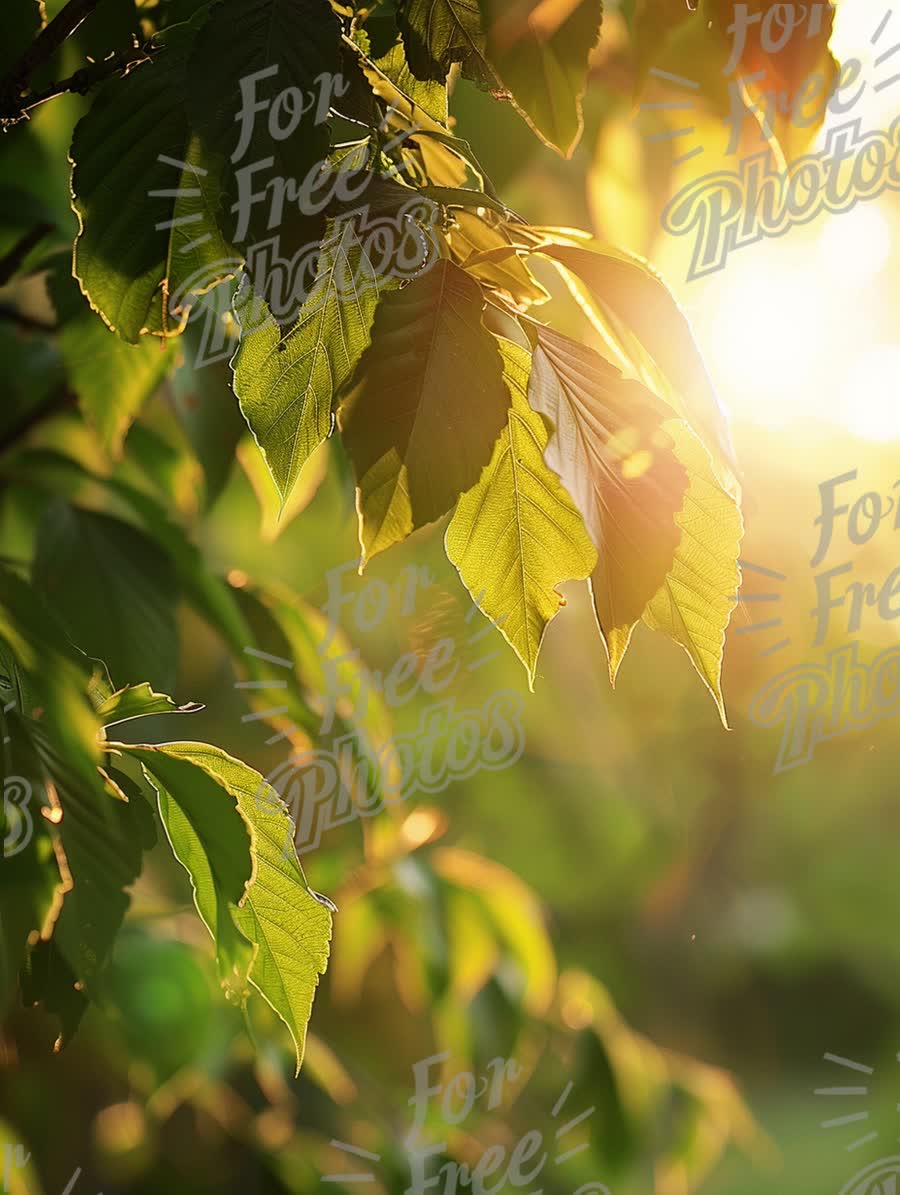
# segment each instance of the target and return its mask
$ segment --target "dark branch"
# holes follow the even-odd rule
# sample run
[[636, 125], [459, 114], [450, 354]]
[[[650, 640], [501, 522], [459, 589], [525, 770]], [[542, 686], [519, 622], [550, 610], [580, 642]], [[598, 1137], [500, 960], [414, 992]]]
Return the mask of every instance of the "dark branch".
[[142, 46], [135, 37], [131, 47], [80, 69], [67, 78], [56, 82], [42, 92], [29, 92], [19, 95], [13, 107], [3, 107], [0, 111], [0, 126], [5, 130], [28, 118], [30, 111], [46, 101], [68, 92], [85, 94], [96, 85], [116, 75], [126, 75], [137, 66], [150, 60], [152, 55], [162, 48], [149, 43]]
[[4, 286], [10, 280], [20, 267], [27, 256], [36, 245], [53, 230], [54, 226], [47, 223], [39, 223], [22, 237], [0, 260], [0, 287]]
[[4, 110], [9, 104], [14, 108], [22, 92], [27, 86], [35, 70], [50, 59], [55, 52], [78, 28], [97, 6], [100, 0], [70, 0], [59, 12], [39, 33], [33, 42], [11, 69], [0, 87]]
[[23, 330], [28, 331], [47, 333], [52, 333], [58, 330], [56, 325], [29, 315], [10, 304], [0, 302], [0, 321], [11, 322]]

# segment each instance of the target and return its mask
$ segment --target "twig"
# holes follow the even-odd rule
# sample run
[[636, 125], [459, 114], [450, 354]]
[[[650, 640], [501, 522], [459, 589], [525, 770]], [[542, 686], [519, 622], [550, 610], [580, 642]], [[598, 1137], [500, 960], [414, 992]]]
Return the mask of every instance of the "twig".
[[57, 326], [27, 314], [10, 304], [0, 302], [0, 321], [10, 322], [27, 331], [31, 331], [47, 333], [57, 332]]
[[0, 287], [4, 286], [14, 275], [33, 248], [50, 233], [54, 230], [54, 225], [47, 223], [40, 223], [22, 236], [19, 240], [0, 260]]
[[84, 94], [94, 86], [118, 74], [126, 75], [137, 66], [150, 60], [151, 56], [162, 48], [151, 43], [141, 44], [135, 36], [132, 46], [126, 50], [120, 51], [80, 69], [66, 79], [55, 82], [42, 92], [27, 92], [18, 96], [14, 106], [0, 109], [0, 127], [5, 130], [28, 118], [30, 111], [46, 101], [68, 92]]
[[64, 7], [39, 33], [33, 42], [9, 71], [0, 88], [4, 111], [9, 105], [14, 109], [22, 91], [26, 88], [35, 70], [49, 59], [68, 37], [72, 35], [97, 6], [100, 0], [68, 0]]

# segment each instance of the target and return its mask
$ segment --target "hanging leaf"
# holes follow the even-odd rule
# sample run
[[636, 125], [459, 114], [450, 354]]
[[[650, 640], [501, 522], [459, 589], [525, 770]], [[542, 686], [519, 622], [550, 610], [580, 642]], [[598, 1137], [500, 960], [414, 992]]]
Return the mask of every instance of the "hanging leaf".
[[485, 58], [485, 37], [478, 0], [404, 0], [398, 7], [397, 18], [409, 66], [415, 78], [443, 83], [454, 63], [460, 63], [465, 76], [489, 86], [495, 82], [493, 74]]
[[536, 343], [528, 395], [531, 406], [550, 419], [554, 429], [545, 456], [548, 465], [559, 475], [580, 513], [599, 557], [591, 578], [591, 591], [613, 682], [635, 625], [670, 570], [680, 536], [674, 518], [681, 509], [688, 478], [673, 453], [671, 440], [662, 427], [669, 411], [639, 383], [627, 380], [598, 353], [545, 327], [535, 326]]
[[[327, 119], [331, 87], [340, 90], [339, 21], [326, 0], [220, 0], [210, 8], [209, 20], [196, 39], [187, 67], [187, 107], [206, 154], [225, 162], [219, 176], [233, 213], [225, 234], [240, 247], [274, 238], [278, 254], [289, 260], [295, 252], [321, 239], [325, 217], [310, 210], [311, 200], [286, 197], [278, 210], [273, 209], [281, 179], [301, 188], [327, 158], [330, 142]], [[279, 96], [290, 88], [298, 98], [296, 108], [278, 103]], [[265, 278], [253, 278], [258, 289], [265, 289]], [[247, 188], [239, 186], [240, 177], [251, 180]], [[249, 199], [250, 193], [263, 199], [255, 204]]]
[[504, 424], [510, 399], [502, 378], [502, 362], [495, 340], [482, 324], [483, 297], [477, 283], [450, 261], [443, 260], [401, 290], [386, 294], [376, 313], [371, 346], [360, 363], [359, 384], [340, 411], [341, 432], [356, 474], [363, 562], [448, 511], [461, 493], [476, 483]]
[[[203, 152], [189, 125], [184, 103], [188, 55], [197, 29], [207, 14], [202, 13], [189, 25], [179, 25], [159, 36], [164, 48], [151, 60], [105, 86], [75, 130], [71, 152], [73, 206], [81, 222], [74, 253], [74, 273], [93, 308], [100, 312], [109, 327], [134, 344], [143, 332], [178, 332], [186, 317], [191, 294], [200, 293], [235, 271], [240, 263], [219, 231], [222, 201], [218, 186], [218, 166]], [[140, 187], [141, 203], [125, 202]]]
[[133, 421], [172, 365], [172, 349], [147, 338], [133, 346], [114, 335], [85, 302], [70, 274], [71, 266], [67, 256], [64, 267], [60, 263], [51, 274], [48, 285], [60, 325], [57, 341], [70, 384], [75, 392], [86, 418], [95, 429], [106, 452], [112, 457], [121, 457], [125, 437]]
[[418, 113], [422, 113], [444, 126], [448, 126], [448, 104], [447, 89], [444, 77], [439, 81], [419, 80], [411, 71], [404, 53], [403, 42], [397, 41], [385, 55], [375, 61], [374, 65], [410, 102], [411, 115], [414, 121]]
[[372, 321], [381, 291], [397, 283], [380, 275], [370, 259], [353, 220], [334, 221], [320, 254], [316, 279], [291, 331], [283, 338], [279, 325], [245, 279], [236, 300], [236, 310], [243, 329], [241, 344], [233, 362], [234, 386], [245, 418], [265, 458], [282, 500], [286, 500], [311, 452], [331, 433], [335, 398], [349, 380], [369, 340]]
[[733, 473], [735, 459], [726, 418], [683, 310], [651, 266], [639, 258], [588, 239], [580, 244], [549, 243], [541, 246], [540, 252], [557, 262], [586, 288], [585, 310], [621, 365], [677, 410], [715, 450], [715, 460], [725, 483], [736, 489]]
[[164, 690], [173, 686], [178, 644], [174, 612], [177, 596], [174, 573], [168, 559], [155, 542], [130, 525], [115, 518], [58, 502], [49, 507], [39, 527], [33, 573], [35, 582], [53, 603], [73, 640], [87, 654], [104, 660], [117, 684], [148, 680]]
[[723, 724], [728, 725], [720, 682], [726, 630], [735, 605], [734, 596], [740, 589], [739, 550], [743, 527], [739, 506], [716, 479], [709, 453], [687, 424], [681, 421], [667, 421], [663, 430], [671, 436], [676, 457], [687, 473], [689, 483], [682, 509], [675, 520], [681, 532], [672, 567], [658, 593], [649, 601], [642, 619], [652, 629], [665, 633], [683, 648], [715, 699]]
[[602, 0], [531, 0], [481, 0], [487, 37], [487, 57], [497, 78], [507, 90], [520, 114], [544, 142], [569, 158], [580, 138], [583, 126], [581, 100], [586, 87], [589, 57], [599, 35], [603, 11]]
[[265, 543], [273, 543], [298, 515], [303, 512], [315, 496], [327, 473], [329, 456], [329, 443], [321, 443], [313, 451], [307, 465], [286, 501], [282, 501], [279, 491], [254, 441], [248, 436], [238, 446], [235, 454], [256, 496], [260, 509], [260, 536]]
[[512, 399], [505, 431], [499, 438], [491, 461], [477, 485], [462, 496], [446, 532], [445, 545], [448, 556], [481, 610], [499, 629], [525, 665], [533, 689], [537, 658], [546, 627], [564, 603], [556, 586], [563, 581], [587, 578], [598, 557], [572, 500], [544, 460], [549, 434], [543, 420], [527, 403], [530, 362], [527, 352], [508, 341], [499, 339], [505, 379]]
[[245, 974], [283, 1021], [294, 1041], [298, 1074], [302, 1060], [305, 1036], [318, 979], [327, 966], [331, 933], [331, 903], [310, 890], [292, 845], [293, 827], [278, 795], [257, 772], [216, 748], [200, 743], [171, 743], [161, 747], [121, 747], [140, 761], [160, 797], [160, 810], [176, 855], [191, 875], [198, 911], [217, 943], [221, 970], [230, 990], [240, 996]]
[[141, 807], [141, 798], [130, 799], [99, 768], [90, 773], [75, 773], [70, 761], [37, 723], [29, 727], [41, 764], [44, 794], [62, 851], [57, 853], [62, 879], [58, 894], [63, 904], [53, 927], [54, 941], [76, 977], [93, 996], [98, 993], [102, 972], [130, 902], [126, 891], [140, 874], [143, 850], [152, 844], [152, 824], [148, 825], [148, 809]]

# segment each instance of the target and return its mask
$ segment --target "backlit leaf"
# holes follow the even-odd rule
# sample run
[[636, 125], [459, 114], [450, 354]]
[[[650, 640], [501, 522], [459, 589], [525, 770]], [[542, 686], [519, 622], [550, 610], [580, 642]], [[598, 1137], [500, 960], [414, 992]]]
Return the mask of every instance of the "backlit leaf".
[[674, 518], [681, 509], [688, 476], [673, 454], [670, 438], [662, 428], [668, 410], [639, 383], [626, 380], [599, 354], [545, 327], [538, 326], [528, 397], [533, 408], [550, 418], [554, 430], [544, 457], [550, 467], [559, 475], [582, 516], [599, 558], [590, 580], [594, 606], [609, 659], [610, 677], [613, 682], [635, 625], [670, 570], [680, 536]]
[[539, 250], [569, 271], [587, 290], [586, 312], [616, 357], [617, 364], [674, 407], [714, 449], [716, 462], [725, 482], [733, 484], [734, 453], [725, 416], [696, 343], [686, 315], [656, 272], [640, 258], [589, 239], [581, 243], [551, 243]]
[[530, 363], [527, 352], [508, 341], [499, 340], [505, 379], [512, 398], [506, 427], [478, 484], [462, 496], [444, 537], [447, 554], [483, 613], [495, 624], [522, 660], [533, 687], [537, 658], [546, 627], [564, 603], [556, 586], [566, 580], [587, 578], [596, 564], [597, 554], [585, 530], [583, 519], [556, 475], [543, 460], [549, 436], [544, 420], [528, 405], [527, 394]]
[[206, 14], [200, 14], [192, 24], [177, 26], [161, 37], [165, 47], [151, 61], [106, 84], [75, 131], [71, 152], [73, 204], [81, 225], [74, 252], [74, 273], [94, 309], [125, 339], [135, 343], [142, 332], [177, 332], [191, 293], [198, 293], [233, 272], [239, 263], [218, 229], [222, 213], [215, 164], [205, 157], [190, 128], [184, 102], [187, 61], [194, 35]]
[[242, 411], [263, 454], [283, 501], [288, 497], [309, 455], [332, 431], [334, 400], [351, 376], [368, 342], [379, 293], [393, 282], [378, 275], [352, 220], [335, 221], [320, 253], [317, 276], [294, 327], [284, 337], [277, 322], [245, 279], [236, 299], [236, 309], [243, 328], [242, 342], [233, 362], [234, 386]]
[[645, 624], [668, 635], [685, 650], [716, 701], [723, 723], [727, 723], [720, 681], [726, 630], [740, 584], [740, 571], [737, 563], [743, 527], [739, 506], [717, 481], [707, 449], [684, 422], [670, 420], [664, 428], [672, 438], [676, 456], [688, 474], [689, 482], [683, 506], [676, 519], [681, 534], [672, 567], [658, 593], [649, 602], [642, 616]]
[[410, 69], [418, 79], [444, 83], [452, 65], [459, 62], [466, 77], [489, 84], [495, 80], [485, 60], [485, 37], [478, 0], [403, 0], [398, 9], [398, 20]]
[[589, 56], [598, 38], [603, 11], [602, 0], [536, 0], [481, 0], [487, 32], [487, 56], [498, 79], [511, 95], [516, 108], [543, 141], [569, 157], [580, 137], [582, 128], [581, 99], [586, 86]]
[[[220, 962], [235, 993], [240, 991], [241, 969], [249, 965], [249, 979], [285, 1023], [294, 1041], [298, 1072], [316, 986], [327, 965], [331, 932], [331, 904], [310, 890], [292, 845], [293, 827], [277, 793], [253, 769], [205, 743], [171, 743], [161, 747], [125, 748], [139, 759], [159, 790], [161, 810], [177, 856], [192, 876], [198, 909], [220, 948]], [[236, 931], [252, 946], [249, 956]]]
[[190, 703], [179, 706], [167, 695], [154, 692], [149, 684], [144, 683], [134, 686], [128, 686], [113, 693], [98, 706], [96, 712], [105, 727], [112, 726], [131, 719], [164, 713], [188, 713], [197, 712], [204, 707], [195, 703]]
[[449, 511], [459, 495], [477, 482], [506, 419], [510, 396], [502, 380], [502, 364], [495, 340], [482, 324], [483, 297], [477, 283], [450, 261], [442, 260], [403, 289], [386, 295], [376, 313], [371, 346], [360, 363], [359, 384], [340, 411], [341, 432], [356, 473], [361, 544], [364, 561]]
[[57, 340], [70, 384], [87, 419], [95, 429], [105, 450], [113, 457], [120, 456], [127, 431], [145, 402], [153, 393], [172, 363], [172, 348], [164, 348], [155, 340], [145, 338], [136, 345], [128, 344], [112, 332], [87, 304], [70, 275], [70, 263], [67, 257], [64, 268], [58, 268], [51, 277], [49, 286], [60, 324]]

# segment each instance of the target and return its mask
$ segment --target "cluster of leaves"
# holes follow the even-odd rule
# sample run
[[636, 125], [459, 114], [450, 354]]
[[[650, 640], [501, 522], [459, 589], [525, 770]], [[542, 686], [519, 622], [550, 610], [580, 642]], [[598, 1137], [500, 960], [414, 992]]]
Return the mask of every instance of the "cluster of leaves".
[[[264, 307], [273, 278], [249, 278], [235, 299], [243, 333], [233, 361], [234, 390], [283, 500], [287, 500], [309, 457], [337, 423], [356, 476], [363, 561], [452, 511], [447, 551], [485, 614], [500, 624], [533, 679], [543, 629], [559, 605], [558, 582], [589, 577], [613, 678], [635, 624], [642, 618], [683, 645], [722, 708], [719, 677], [724, 632], [738, 580], [736, 561], [740, 528], [726, 430], [687, 321], [657, 276], [642, 262], [569, 231], [531, 228], [501, 204], [466, 144], [451, 135], [445, 79], [456, 61], [475, 78], [501, 77], [515, 96], [506, 58], [481, 31], [483, 15], [454, 4], [400, 6], [397, 41], [377, 60], [355, 17], [341, 25], [326, 3], [222, 4], [167, 32], [165, 53], [103, 93], [76, 132], [72, 150], [74, 202], [81, 221], [73, 268], [84, 292], [108, 324], [128, 341], [169, 329], [170, 296], [190, 295], [191, 279], [216, 280], [218, 264], [240, 254], [225, 197], [233, 192], [234, 114], [240, 104], [239, 80], [270, 66], [272, 44], [284, 46], [273, 85], [312, 94], [323, 67], [351, 82], [334, 118], [369, 128], [365, 138], [324, 148], [333, 173], [364, 161], [372, 176], [366, 208], [398, 212], [415, 193], [438, 202], [445, 217], [434, 259], [407, 284], [377, 273], [367, 255], [358, 213], [327, 215], [314, 280], [292, 326], [282, 326]], [[551, 38], [511, 30], [517, 64], [538, 53], [542, 70], [528, 70], [516, 103], [539, 128], [544, 107], [578, 118], [578, 86], [562, 89], [553, 64], [565, 79], [582, 78], [599, 15], [583, 3]], [[608, 343], [607, 356], [558, 334], [529, 314], [549, 296], [528, 266], [536, 256], [552, 262]], [[319, 161], [326, 125], [284, 142], [270, 168], [300, 178]], [[132, 209], [118, 202], [133, 177], [145, 178], [153, 201]], [[302, 246], [314, 220], [280, 231], [279, 253]], [[308, 55], [294, 56], [302, 28], [314, 32]], [[570, 30], [593, 19], [592, 39]], [[383, 130], [399, 134], [385, 153]]]
[[[5, 774], [27, 779], [36, 792], [35, 832], [27, 850], [3, 867], [3, 1003], [22, 974], [23, 990], [59, 1009], [70, 1029], [85, 996], [99, 995], [102, 969], [153, 830], [137, 780], [149, 782], [174, 853], [190, 873], [200, 913], [216, 941], [223, 982], [239, 1001], [254, 984], [292, 1030], [299, 1058], [316, 980], [327, 959], [331, 915], [288, 850], [288, 813], [253, 770], [202, 743], [136, 747], [111, 742], [108, 726], [175, 707], [153, 690], [171, 688], [176, 658], [172, 594], [181, 594], [207, 619], [246, 669], [248, 643], [294, 656], [309, 633], [311, 614], [295, 603], [246, 586], [236, 593], [208, 569], [175, 520], [182, 483], [165, 438], [135, 419], [179, 358], [197, 351], [192, 316], [215, 286], [234, 296], [233, 311], [219, 317], [221, 335], [234, 338], [231, 387], [284, 505], [322, 443], [338, 431], [355, 477], [362, 564], [419, 528], [446, 518], [446, 552], [482, 612], [500, 628], [534, 680], [544, 629], [561, 606], [560, 583], [588, 579], [613, 680], [639, 620], [682, 645], [725, 716], [719, 679], [724, 636], [737, 587], [741, 521], [727, 429], [686, 318], [659, 278], [644, 262], [571, 230], [531, 226], [506, 207], [448, 115], [448, 83], [458, 70], [512, 103], [545, 142], [569, 154], [581, 128], [580, 99], [601, 16], [598, 0], [557, 8], [421, 0], [359, 11], [322, 0], [170, 0], [139, 10], [109, 1], [137, 39], [135, 57], [100, 59], [109, 77], [76, 127], [70, 150], [72, 203], [79, 223], [70, 273], [56, 237], [8, 232], [3, 280], [44, 270], [57, 319], [50, 371], [37, 369], [47, 341], [37, 338], [20, 381], [22, 404], [0, 432], [15, 545], [31, 554], [2, 575], [0, 635], [9, 690]], [[269, 310], [277, 277], [243, 263], [271, 223], [255, 214], [239, 238], [234, 227], [235, 146], [243, 80], [272, 68], [265, 99], [289, 87], [314, 95], [323, 74], [342, 77], [326, 122], [305, 114], [289, 138], [274, 142], [257, 121], [246, 160], [269, 163], [271, 179], [365, 175], [364, 202], [349, 212], [333, 199], [319, 212], [286, 209], [276, 231], [282, 258], [316, 245], [316, 268], [295, 319], [286, 325]], [[411, 236], [427, 235], [430, 257], [411, 280], [377, 270], [366, 255], [365, 217], [372, 212], [398, 218]], [[552, 329], [533, 314], [549, 297], [538, 268], [573, 294], [605, 347], [601, 352]], [[105, 464], [95, 469], [96, 447], [29, 443], [26, 434], [74, 393]], [[1, 95], [5, 115], [38, 102], [27, 45]], [[314, 731], [312, 660], [290, 695], [290, 723]], [[418, 196], [441, 215], [438, 224], [420, 228], [406, 205]], [[33, 0], [14, 0], [24, 28], [37, 25]], [[222, 385], [222, 370], [209, 366], [196, 385]], [[206, 462], [209, 497], [223, 465]], [[13, 883], [32, 893], [27, 905], [13, 895]], [[226, 457], [241, 433], [223, 433]]]

